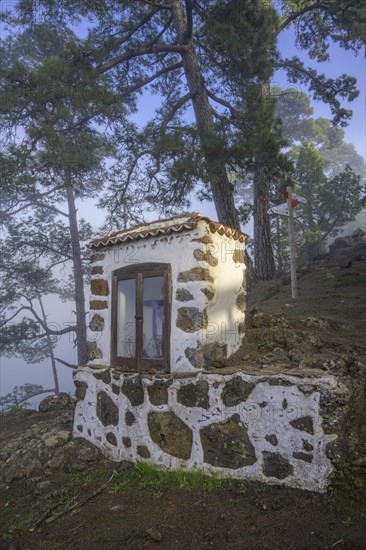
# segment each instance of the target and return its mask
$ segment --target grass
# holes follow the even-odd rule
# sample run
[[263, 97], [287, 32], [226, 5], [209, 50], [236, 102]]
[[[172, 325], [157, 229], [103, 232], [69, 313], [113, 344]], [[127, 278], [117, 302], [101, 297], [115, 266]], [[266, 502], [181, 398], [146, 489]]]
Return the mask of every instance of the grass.
[[188, 472], [180, 470], [159, 469], [148, 463], [142, 462], [138, 462], [129, 470], [123, 473], [115, 472], [115, 481], [112, 492], [117, 493], [135, 487], [139, 489], [152, 489], [154, 498], [159, 499], [162, 495], [164, 490], [169, 488], [183, 492], [191, 491], [195, 489], [199, 489], [207, 493], [227, 486], [231, 483], [230, 479], [224, 478], [214, 474], [209, 476], [205, 474], [202, 470], [192, 470]]

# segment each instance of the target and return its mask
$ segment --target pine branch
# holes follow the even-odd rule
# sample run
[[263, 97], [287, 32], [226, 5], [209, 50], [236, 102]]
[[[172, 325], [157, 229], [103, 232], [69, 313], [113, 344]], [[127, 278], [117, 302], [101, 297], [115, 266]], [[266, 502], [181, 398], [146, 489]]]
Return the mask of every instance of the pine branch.
[[278, 33], [282, 31], [283, 30], [295, 20], [299, 18], [303, 15], [309, 12], [323, 7], [326, 8], [327, 4], [320, 1], [315, 2], [315, 3], [305, 7], [289, 15], [281, 24], [278, 30]]
[[141, 80], [133, 86], [127, 89], [124, 93], [124, 95], [128, 95], [142, 88], [148, 84], [149, 84], [164, 74], [168, 73], [169, 72], [177, 70], [183, 67], [182, 61], [178, 63], [174, 64], [164, 68], [159, 71], [158, 71], [153, 75], [144, 80]]
[[107, 72], [110, 69], [126, 61], [139, 57], [146, 55], [161, 53], [184, 53], [187, 49], [187, 45], [171, 44], [165, 44], [163, 45], [153, 45], [149, 47], [142, 47], [127, 51], [124, 53], [97, 67], [97, 70], [101, 73]]
[[78, 366], [73, 364], [71, 364], [59, 358], [55, 357], [55, 360], [65, 366], [72, 369], [77, 369]]
[[163, 120], [160, 127], [160, 131], [161, 133], [165, 133], [168, 124], [173, 118], [177, 111], [188, 101], [193, 98], [196, 94], [196, 92], [189, 92], [181, 98], [172, 108]]

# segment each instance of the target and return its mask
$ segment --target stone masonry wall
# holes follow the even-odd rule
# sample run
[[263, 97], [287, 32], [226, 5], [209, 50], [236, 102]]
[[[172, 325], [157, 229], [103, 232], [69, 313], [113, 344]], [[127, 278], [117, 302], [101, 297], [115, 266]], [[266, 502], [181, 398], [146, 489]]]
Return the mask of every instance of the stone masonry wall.
[[[333, 469], [330, 452], [337, 437], [337, 421], [332, 422], [332, 414], [322, 410], [321, 402], [331, 402], [338, 390], [336, 378], [330, 375], [318, 378], [298, 378], [291, 376], [253, 376], [238, 372], [230, 374], [210, 374], [201, 372], [195, 375], [154, 375], [126, 374], [113, 369], [98, 369], [87, 368], [78, 370], [75, 376], [78, 401], [75, 414], [74, 435], [91, 441], [113, 460], [147, 461], [159, 466], [170, 468], [202, 468], [208, 472], [216, 472], [226, 476], [259, 480], [271, 484], [280, 484], [324, 492]], [[324, 429], [324, 414], [326, 427], [333, 426], [331, 430]]]
[[201, 219], [195, 229], [123, 244], [100, 249], [92, 254], [90, 309], [88, 339], [88, 361], [90, 365], [110, 366], [111, 302], [111, 284], [113, 272], [121, 267], [146, 262], [159, 262], [171, 264], [172, 280], [172, 310], [170, 354], [170, 372], [193, 372], [222, 363], [239, 348], [243, 341], [245, 313], [245, 271], [244, 256], [245, 244], [223, 235], [211, 232], [207, 223]]

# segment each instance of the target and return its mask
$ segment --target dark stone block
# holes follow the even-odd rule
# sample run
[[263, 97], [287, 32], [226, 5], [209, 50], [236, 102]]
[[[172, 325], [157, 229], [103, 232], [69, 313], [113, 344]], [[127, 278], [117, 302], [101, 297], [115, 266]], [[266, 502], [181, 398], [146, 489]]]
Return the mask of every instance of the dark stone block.
[[193, 253], [194, 257], [197, 261], [202, 261], [206, 262], [212, 267], [214, 267], [218, 265], [218, 260], [212, 253], [210, 249], [206, 252], [204, 252], [200, 249], [195, 249]]
[[101, 380], [106, 384], [110, 384], [111, 380], [111, 377], [110, 370], [108, 370], [106, 371], [93, 373], [94, 378]]
[[102, 279], [95, 279], [91, 280], [91, 292], [93, 295], [100, 296], [108, 296], [109, 294], [109, 286], [107, 281]]
[[180, 459], [189, 459], [191, 454], [193, 437], [191, 429], [177, 416], [172, 411], [163, 413], [157, 412], [150, 412], [148, 415], [148, 425], [151, 439], [155, 443], [165, 452]]
[[302, 431], [304, 431], [310, 434], [314, 434], [313, 423], [313, 419], [309, 416], [305, 416], [307, 417], [302, 417], [294, 420], [290, 422], [290, 425], [296, 429]]
[[212, 237], [208, 234], [198, 238], [196, 238], [192, 239], [192, 242], [200, 242], [204, 244], [209, 244], [213, 243]]
[[103, 267], [101, 266], [93, 266], [91, 269], [91, 275], [99, 275], [103, 274]]
[[[163, 380], [156, 380], [151, 386], [147, 386], [148, 395], [151, 404], [156, 406], [168, 403], [168, 387], [167, 389], [168, 384]], [[170, 383], [173, 381], [169, 381]]]
[[268, 441], [271, 445], [276, 446], [278, 445], [278, 440], [276, 435], [274, 434], [270, 434], [272, 435], [266, 435], [265, 437], [266, 441]]
[[178, 315], [177, 319], [176, 326], [182, 330], [182, 331], [190, 333], [195, 332], [207, 327], [208, 322], [206, 310], [201, 311], [196, 307], [183, 307], [178, 309]]
[[91, 330], [95, 332], [100, 332], [104, 330], [105, 324], [104, 318], [97, 314], [94, 314], [89, 324], [90, 331]]
[[302, 441], [303, 443], [303, 448], [304, 450], [309, 452], [313, 450], [314, 449], [313, 445], [311, 445], [308, 441], [303, 439]]
[[112, 445], [117, 446], [117, 440], [115, 434], [111, 432], [108, 432], [106, 436], [107, 441]]
[[140, 376], [134, 378], [129, 378], [125, 379], [122, 385], [122, 393], [127, 396], [133, 406], [138, 406], [144, 403], [144, 394], [142, 382]]
[[186, 289], [180, 288], [182, 289], [177, 289], [176, 294], [176, 301], [184, 302], [193, 300], [194, 298], [194, 296]]
[[202, 345], [199, 341], [196, 348], [186, 348], [185, 353], [186, 357], [195, 368], [203, 368], [201, 369], [209, 368], [218, 364], [223, 364], [227, 357], [227, 344], [221, 344], [217, 342], [213, 342]]
[[237, 248], [236, 247], [233, 253], [233, 262], [236, 263], [244, 264], [245, 262], [245, 257], [244, 250]]
[[290, 387], [294, 385], [293, 383], [288, 380], [281, 378], [265, 377], [260, 379], [261, 384], [262, 383], [267, 383], [271, 386], [281, 386]]
[[130, 448], [131, 446], [131, 439], [128, 437], [122, 437], [122, 442], [123, 444], [126, 448]]
[[212, 300], [213, 299], [215, 295], [215, 291], [213, 289], [207, 288], [205, 288], [200, 290], [202, 291], [200, 292], [204, 293], [208, 300]]
[[147, 446], [143, 445], [138, 445], [137, 448], [137, 454], [143, 458], [147, 458], [146, 459], [150, 458], [150, 452]]
[[120, 390], [119, 386], [118, 386], [114, 384], [113, 383], [111, 387], [114, 394], [119, 395], [120, 391]]
[[222, 392], [222, 398], [224, 405], [230, 407], [235, 406], [242, 402], [247, 400], [254, 387], [254, 384], [247, 382], [240, 377], [236, 376], [228, 382], [225, 385]]
[[76, 399], [79, 401], [83, 400], [85, 397], [88, 386], [85, 382], [81, 381], [75, 380], [76, 392], [75, 391], [76, 397]]
[[113, 425], [118, 425], [118, 409], [109, 396], [105, 392], [101, 391], [97, 395], [97, 403], [96, 412], [98, 417], [104, 426]]
[[196, 383], [190, 383], [186, 385], [182, 385], [177, 392], [177, 401], [187, 407], [200, 407], [209, 410], [209, 392], [208, 394], [209, 387], [207, 381], [203, 380]]
[[236, 299], [236, 306], [239, 311], [244, 312], [246, 307], [246, 293], [242, 291], [243, 292], [239, 292]]
[[106, 301], [100, 300], [91, 300], [90, 303], [90, 309], [93, 310], [99, 310], [106, 309], [108, 308], [108, 304]]
[[233, 469], [237, 469], [251, 465], [256, 462], [255, 450], [250, 440], [245, 426], [241, 425], [239, 415], [235, 415], [224, 423], [214, 423], [201, 429], [200, 436], [204, 454], [204, 461], [216, 467], [223, 467]]
[[127, 425], [128, 426], [132, 426], [136, 420], [136, 418], [135, 417], [131, 411], [127, 411], [125, 415], [125, 421]]
[[87, 355], [88, 361], [90, 361], [103, 358], [102, 352], [98, 347], [95, 341], [88, 341], [87, 344]]
[[305, 462], [312, 463], [313, 459], [313, 455], [308, 454], [301, 452], [294, 452], [292, 456], [296, 459], [301, 460]]
[[105, 257], [105, 254], [100, 253], [96, 253], [91, 255], [90, 260], [92, 262], [103, 261]]
[[214, 278], [210, 275], [210, 270], [206, 268], [195, 267], [187, 271], [182, 272], [178, 274], [177, 282], [203, 281], [214, 282]]
[[263, 451], [263, 458], [264, 456], [263, 465], [263, 472], [266, 477], [274, 477], [278, 479], [284, 479], [293, 474], [294, 468], [281, 454], [277, 453], [272, 453]]

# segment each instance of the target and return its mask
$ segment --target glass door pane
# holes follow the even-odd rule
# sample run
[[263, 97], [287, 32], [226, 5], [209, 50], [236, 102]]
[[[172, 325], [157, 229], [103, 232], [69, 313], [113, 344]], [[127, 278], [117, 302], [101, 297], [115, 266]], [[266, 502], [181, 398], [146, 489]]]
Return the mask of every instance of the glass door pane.
[[136, 329], [135, 325], [136, 305], [136, 284], [135, 279], [127, 279], [123, 280], [119, 280], [117, 290], [118, 307], [117, 314], [117, 356], [124, 357], [135, 357], [136, 353]]
[[164, 357], [164, 333], [165, 329], [164, 308], [164, 276], [158, 276], [154, 277], [145, 277], [143, 280], [143, 358], [159, 359]]

